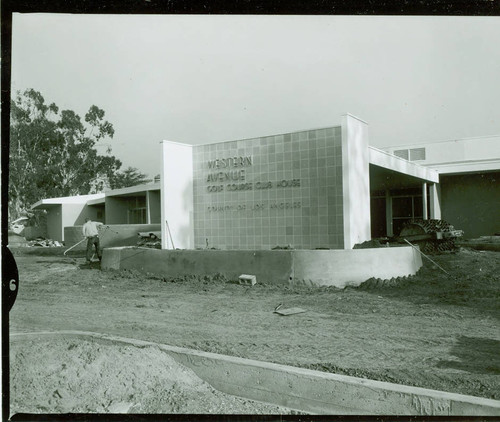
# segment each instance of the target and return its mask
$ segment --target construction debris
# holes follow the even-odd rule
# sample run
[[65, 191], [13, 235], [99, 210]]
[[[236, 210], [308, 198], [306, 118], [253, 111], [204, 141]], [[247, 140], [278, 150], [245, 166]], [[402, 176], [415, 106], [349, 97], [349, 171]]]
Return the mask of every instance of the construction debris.
[[28, 246], [31, 247], [37, 246], [42, 247], [60, 247], [65, 246], [60, 242], [55, 240], [49, 239], [38, 238], [36, 239], [28, 242]]
[[23, 216], [11, 222], [9, 225], [10, 230], [14, 232], [15, 234], [20, 235], [21, 235], [25, 228], [29, 219], [25, 216]]
[[138, 246], [141, 246], [151, 248], [161, 249], [161, 232], [159, 231], [154, 231], [152, 232], [140, 232], [138, 233], [139, 239], [137, 243]]
[[403, 243], [408, 241], [418, 245], [421, 251], [428, 254], [433, 253], [438, 253], [446, 251], [452, 251], [456, 249], [456, 240], [464, 235], [463, 230], [455, 230], [455, 227], [443, 220], [431, 219], [424, 220], [420, 219], [410, 221], [404, 225], [397, 240], [398, 242]]
[[139, 232], [138, 235], [142, 238], [146, 238], [154, 240], [157, 239], [161, 239], [161, 231], [152, 231], [150, 232]]
[[256, 284], [256, 277], [255, 275], [251, 275], [243, 274], [239, 276], [239, 284], [252, 285], [252, 286]]

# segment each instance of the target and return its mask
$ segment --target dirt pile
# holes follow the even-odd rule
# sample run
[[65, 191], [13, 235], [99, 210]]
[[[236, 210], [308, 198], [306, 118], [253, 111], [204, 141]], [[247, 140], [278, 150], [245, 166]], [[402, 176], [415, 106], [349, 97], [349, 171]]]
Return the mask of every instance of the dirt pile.
[[291, 413], [288, 409], [247, 400], [221, 393], [202, 380], [191, 370], [177, 363], [170, 355], [155, 347], [138, 348], [133, 346], [100, 344], [96, 342], [69, 339], [39, 342], [29, 341], [14, 342], [11, 347], [11, 413], [218, 413], [261, 414], [276, 414]]

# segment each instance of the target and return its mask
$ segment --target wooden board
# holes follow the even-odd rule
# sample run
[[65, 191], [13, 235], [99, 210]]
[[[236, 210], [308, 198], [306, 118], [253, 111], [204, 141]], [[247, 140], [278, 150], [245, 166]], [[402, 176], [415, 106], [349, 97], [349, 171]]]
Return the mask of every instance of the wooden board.
[[154, 231], [150, 232], [139, 232], [138, 235], [143, 238], [150, 238], [151, 236], [152, 235], [159, 239], [161, 238], [161, 231]]

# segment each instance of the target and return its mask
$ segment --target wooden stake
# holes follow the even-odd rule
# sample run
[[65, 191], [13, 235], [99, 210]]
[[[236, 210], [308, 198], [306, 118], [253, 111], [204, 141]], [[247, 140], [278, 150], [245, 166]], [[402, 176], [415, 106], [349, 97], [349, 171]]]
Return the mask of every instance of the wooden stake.
[[420, 249], [415, 246], [406, 239], [403, 240], [416, 250], [422, 255], [432, 262], [435, 265], [448, 275], [450, 275], [449, 273], [440, 266], [433, 260], [421, 251], [420, 250]]
[[172, 245], [172, 249], [176, 249], [175, 248], [173, 240], [169, 227], [168, 220], [166, 220], [166, 224], [169, 236], [170, 236], [170, 238]]

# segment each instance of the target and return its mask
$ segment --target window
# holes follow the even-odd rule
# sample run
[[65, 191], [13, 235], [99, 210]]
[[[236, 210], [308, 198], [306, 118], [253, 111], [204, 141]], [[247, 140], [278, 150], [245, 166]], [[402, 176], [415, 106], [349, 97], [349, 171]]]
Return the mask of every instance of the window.
[[408, 160], [409, 158], [408, 149], [403, 149], [401, 150], [396, 150], [394, 151], [394, 155], [400, 158], [402, 158]]
[[146, 195], [143, 196], [137, 196], [129, 199], [129, 208], [127, 211], [127, 224], [147, 224], [147, 214], [146, 199]]
[[406, 197], [393, 197], [392, 203], [393, 209], [392, 214], [393, 212], [393, 218], [401, 219], [408, 219], [413, 217], [413, 198], [411, 195]]
[[410, 161], [426, 160], [425, 159], [425, 148], [416, 148], [414, 149], [410, 149], [409, 151]]
[[147, 223], [146, 218], [146, 208], [137, 208], [133, 209], [129, 209], [128, 212], [128, 224], [143, 224]]
[[393, 230], [394, 235], [398, 235], [405, 224], [413, 219], [418, 219], [423, 217], [423, 201], [421, 195], [410, 195], [406, 196], [392, 197]]
[[407, 160], [412, 161], [416, 161], [425, 160], [426, 158], [425, 152], [425, 148], [415, 148], [411, 149], [406, 149], [394, 150], [393, 154], [398, 157]]

